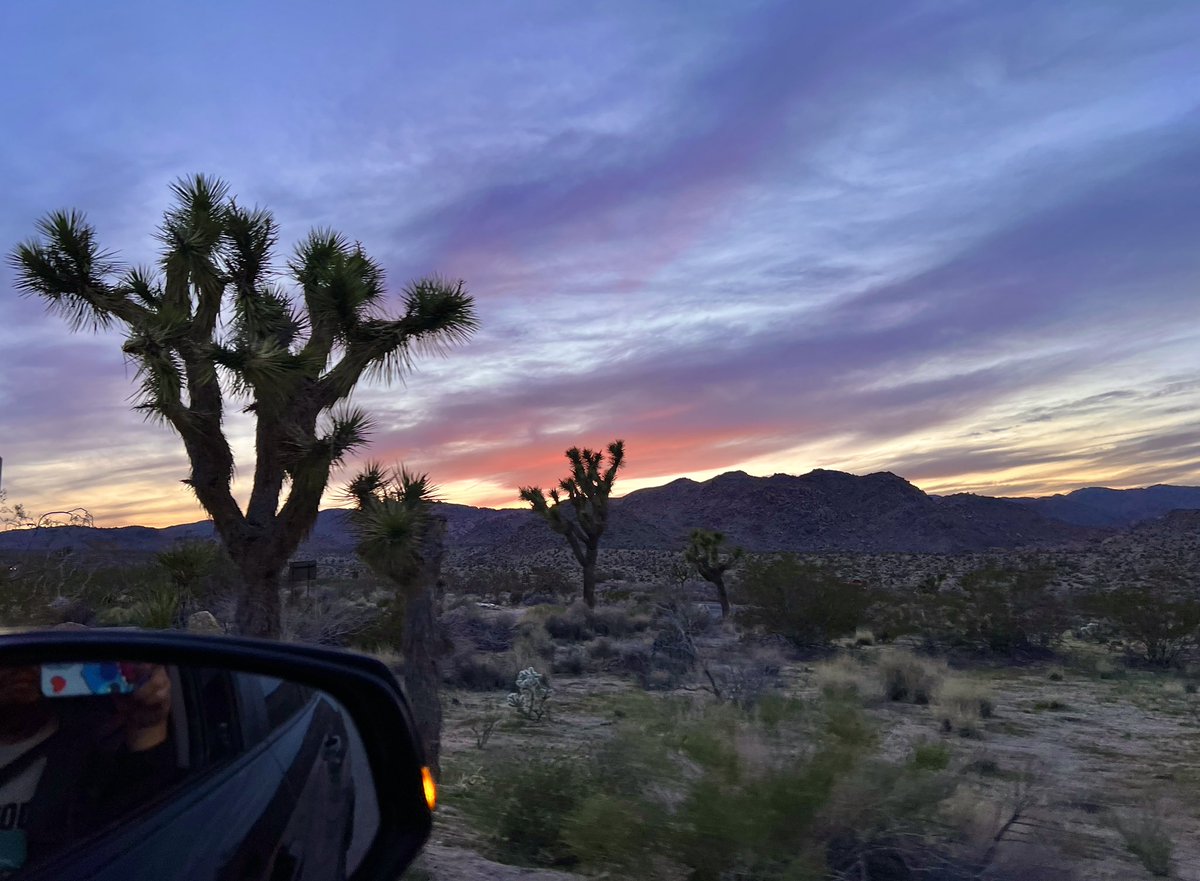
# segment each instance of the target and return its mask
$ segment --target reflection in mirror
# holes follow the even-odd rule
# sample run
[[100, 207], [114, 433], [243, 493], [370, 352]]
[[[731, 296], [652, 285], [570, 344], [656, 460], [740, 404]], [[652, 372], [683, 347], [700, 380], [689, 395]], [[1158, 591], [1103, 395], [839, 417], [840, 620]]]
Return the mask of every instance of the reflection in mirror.
[[375, 792], [363, 746], [349, 714], [328, 695], [297, 683], [224, 669], [137, 663], [99, 662], [0, 667], [0, 878], [87, 878], [341, 879], [356, 869], [379, 831]]

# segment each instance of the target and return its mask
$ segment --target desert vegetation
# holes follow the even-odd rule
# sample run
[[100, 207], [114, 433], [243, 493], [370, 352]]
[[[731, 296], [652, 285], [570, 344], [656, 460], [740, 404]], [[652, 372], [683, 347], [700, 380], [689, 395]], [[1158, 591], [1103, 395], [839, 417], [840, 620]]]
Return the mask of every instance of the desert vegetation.
[[[444, 548], [440, 574], [420, 575], [428, 487], [414, 474], [371, 470], [356, 486], [363, 503], [359, 548], [371, 574], [349, 580], [326, 577], [280, 594], [286, 636], [374, 652], [427, 701], [436, 694], [443, 801], [433, 841], [419, 870], [433, 877], [496, 876], [528, 870], [623, 878], [1186, 878], [1200, 856], [1200, 760], [1195, 735], [1200, 725], [1195, 608], [1184, 578], [1149, 572], [1127, 585], [1094, 574], [1118, 568], [1053, 554], [884, 558], [748, 554], [730, 572], [728, 617], [712, 601], [712, 586], [679, 554], [599, 553], [594, 608], [579, 595], [575, 561], [567, 556], [477, 564]], [[237, 571], [218, 546], [180, 546], [133, 564], [66, 554], [12, 558], [3, 567], [3, 623], [122, 623], [173, 628], [204, 612], [222, 629], [236, 624]], [[414, 619], [413, 598], [429, 601]]]

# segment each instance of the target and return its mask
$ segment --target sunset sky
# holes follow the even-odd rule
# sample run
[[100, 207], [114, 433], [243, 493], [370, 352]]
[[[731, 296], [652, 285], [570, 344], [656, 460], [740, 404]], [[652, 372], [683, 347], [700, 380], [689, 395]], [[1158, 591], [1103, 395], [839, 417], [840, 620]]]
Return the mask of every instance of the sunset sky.
[[[393, 288], [429, 271], [464, 279], [479, 303], [481, 332], [447, 357], [422, 360], [402, 385], [364, 387], [354, 399], [379, 419], [369, 456], [428, 470], [450, 502], [513, 506], [518, 484], [554, 482], [567, 446], [627, 440], [624, 492], [687, 475], [701, 480], [721, 472], [895, 471], [927, 491], [1022, 495], [1200, 479], [1200, 3], [990, 0], [775, 2], [285, 2], [58, 1], [2, 4], [0, 246], [7, 253], [48, 209], [79, 207], [97, 226], [104, 244], [132, 264], [155, 260], [154, 232], [175, 177], [201, 171], [228, 179], [241, 201], [273, 208], [287, 249], [316, 224], [337, 227], [385, 264]], [[167, 525], [204, 516], [184, 486], [188, 466], [177, 437], [129, 410], [134, 370], [121, 359], [119, 334], [79, 334], [17, 292], [7, 264], [0, 269], [0, 435], [4, 489], [34, 511], [85, 505], [101, 525]], [[243, 485], [252, 471], [251, 421], [230, 420]]]

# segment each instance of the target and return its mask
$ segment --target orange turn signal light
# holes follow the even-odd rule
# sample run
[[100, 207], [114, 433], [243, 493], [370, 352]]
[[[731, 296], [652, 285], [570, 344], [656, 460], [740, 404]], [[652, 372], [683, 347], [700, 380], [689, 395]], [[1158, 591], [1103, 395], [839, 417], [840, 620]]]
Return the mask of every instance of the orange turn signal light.
[[437, 800], [437, 794], [436, 785], [431, 770], [427, 767], [422, 767], [421, 773], [424, 795], [428, 808], [432, 811], [436, 810]]

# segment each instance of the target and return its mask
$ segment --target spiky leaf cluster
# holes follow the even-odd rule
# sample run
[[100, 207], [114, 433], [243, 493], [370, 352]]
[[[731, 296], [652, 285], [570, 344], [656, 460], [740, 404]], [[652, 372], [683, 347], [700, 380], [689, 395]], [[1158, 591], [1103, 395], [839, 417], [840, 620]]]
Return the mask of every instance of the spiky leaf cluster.
[[738, 546], [727, 550], [725, 543], [725, 536], [719, 532], [701, 529], [691, 531], [688, 544], [683, 553], [685, 562], [702, 578], [710, 582], [716, 582], [744, 556], [744, 550]]
[[356, 504], [350, 515], [351, 526], [357, 537], [357, 553], [376, 572], [403, 586], [410, 581], [419, 565], [419, 547], [438, 491], [426, 474], [412, 472], [402, 466], [388, 469], [375, 462], [369, 464], [347, 484], [345, 495]]

